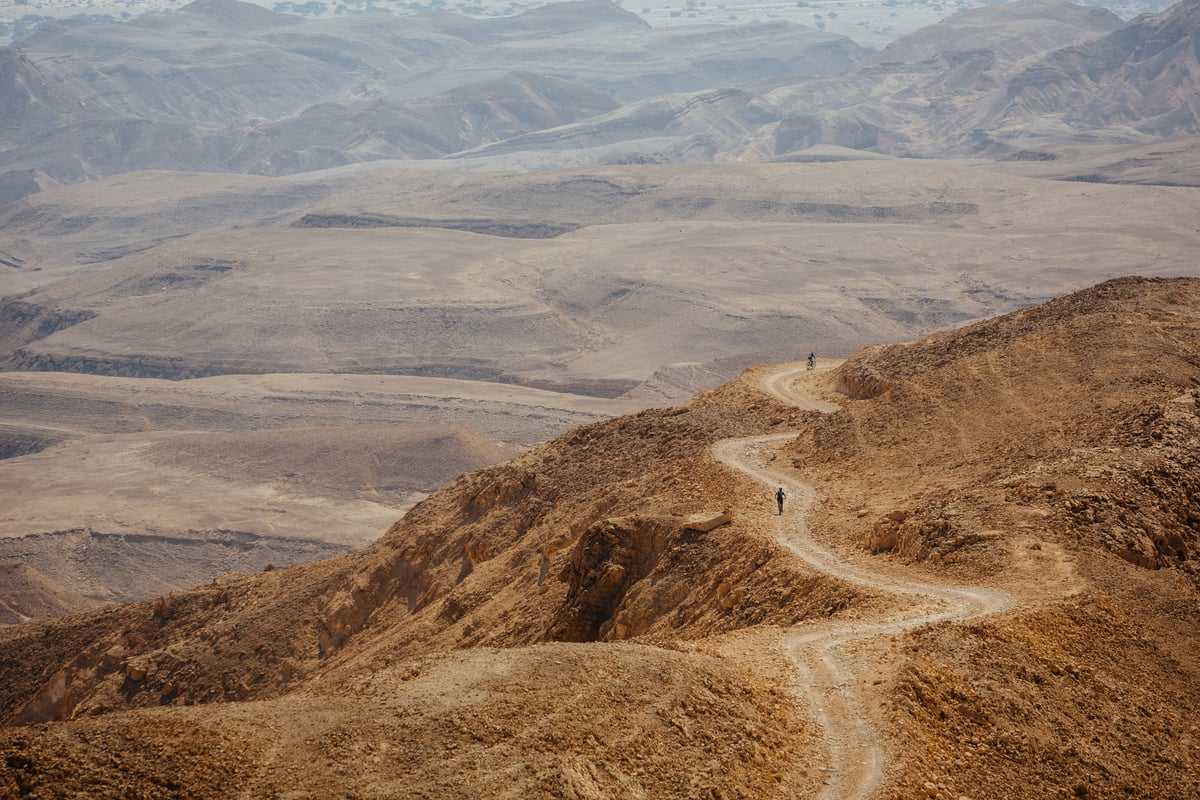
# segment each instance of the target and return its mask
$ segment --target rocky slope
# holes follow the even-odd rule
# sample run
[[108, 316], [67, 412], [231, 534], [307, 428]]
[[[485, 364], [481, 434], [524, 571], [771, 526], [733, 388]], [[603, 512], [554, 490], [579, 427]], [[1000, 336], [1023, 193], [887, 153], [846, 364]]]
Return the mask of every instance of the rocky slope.
[[[872, 442], [865, 452], [877, 463], [883, 450], [894, 464], [902, 451], [911, 455], [903, 471], [917, 475], [936, 464], [945, 492], [924, 498], [920, 507], [891, 509], [864, 538], [876, 552], [895, 551], [909, 557], [946, 559], [975, 542], [961, 535], [953, 508], [964, 493], [995, 493], [995, 499], [1090, 548], [1103, 549], [1145, 569], [1171, 568], [1200, 582], [1200, 522], [1192, 476], [1200, 415], [1197, 405], [1196, 334], [1190, 306], [1196, 289], [1191, 282], [1130, 279], [1116, 281], [1001, 318], [907, 344], [866, 350], [841, 368], [839, 390], [858, 401], [812, 428], [805, 463], [845, 462], [843, 468], [874, 469], [858, 459], [846, 432], [855, 431]], [[990, 396], [991, 414], [969, 421], [961, 406]], [[887, 420], [894, 415], [916, 423], [901, 429]]]
[[1119, 280], [1001, 318], [908, 344], [863, 350], [841, 368], [835, 384], [851, 399], [838, 413], [812, 420], [791, 450], [795, 463], [827, 496], [820, 527], [829, 536], [892, 561], [933, 565], [960, 575], [1002, 575], [1021, 563], [1036, 565], [1035, 583], [1054, 599], [1009, 620], [924, 632], [906, 644], [907, 664], [896, 678], [885, 713], [906, 732], [908, 784], [916, 789], [931, 777], [962, 792], [984, 780], [995, 796], [1051, 796], [1064, 785], [1078, 796], [1191, 796], [1197, 789], [1186, 765], [1195, 763], [1196, 687], [1200, 669], [1193, 645], [1200, 623], [1200, 509], [1194, 471], [1200, 454], [1199, 287], [1194, 281]]
[[[1195, 717], [1200, 686], [1195, 459], [1199, 444], [1200, 285], [1194, 280], [1124, 279], [960, 331], [859, 353], [826, 382], [836, 413], [800, 412], [762, 393], [758, 371], [679, 406], [585, 426], [503, 465], [465, 475], [414, 509], [375, 546], [339, 559], [251, 576], [233, 576], [149, 602], [0, 631], [6, 659], [0, 689], [7, 790], [69, 793], [87, 785], [216, 797], [231, 780], [257, 794], [344, 789], [372, 796], [404, 791], [452, 797], [501, 789], [564, 797], [812, 794], [821, 784], [821, 739], [785, 689], [794, 678], [771, 645], [777, 625], [818, 631], [821, 619], [865, 620], [897, 612], [897, 602], [812, 573], [772, 540], [769, 492], [713, 462], [710, 445], [730, 436], [792, 431], [795, 439], [776, 460], [809, 477], [824, 498], [813, 513], [817, 535], [869, 569], [1002, 587], [1018, 600], [1013, 610], [994, 620], [932, 626], [862, 644], [853, 653], [867, 714], [886, 740], [888, 793], [960, 796], [987, 785], [990, 796], [1186, 797], [1198, 791]], [[734, 520], [704, 533], [696, 512], [727, 510]]]
[[[331, 727], [293, 752], [345, 765], [350, 742], [407, 740], [403, 751], [387, 757], [350, 784], [370, 794], [407, 780], [409, 790], [454, 797], [511, 784], [526, 792], [566, 791], [582, 782], [606, 793], [632, 787], [666, 796], [737, 785], [757, 795], [791, 783], [791, 756], [812, 744], [778, 687], [726, 659], [686, 644], [718, 631], [838, 613], [854, 596], [788, 562], [766, 538], [748, 542], [727, 525], [704, 535], [688, 528], [690, 515], [737, 499], [737, 482], [705, 462], [708, 444], [723, 435], [770, 429], [792, 418], [792, 411], [735, 385], [684, 408], [650, 412], [581, 429], [507, 464], [462, 477], [415, 509], [377, 544], [346, 558], [252, 576], [229, 576], [199, 589], [93, 615], [7, 629], [3, 707], [9, 722], [100, 716], [95, 740], [121, 753], [135, 740], [163, 756], [171, 771], [148, 760], [123, 773], [148, 792], [167, 784], [199, 796], [218, 796], [231, 779], [268, 794], [298, 783], [319, 794], [338, 779], [339, 766], [297, 774], [293, 754], [280, 762], [257, 745], [264, 727], [288, 730], [299, 707], [317, 708]], [[68, 741], [28, 737], [36, 728], [13, 728], [4, 744], [11, 787], [117, 785], [109, 767], [66, 769], [63, 758], [92, 763], [89, 753]], [[243, 723], [204, 722], [190, 714], [217, 707], [255, 711]], [[596, 651], [586, 643], [636, 637], [642, 643]], [[471, 767], [483, 755], [510, 763], [509, 771]], [[160, 718], [162, 705], [176, 706], [182, 728]], [[244, 753], [235, 763], [217, 755], [228, 747]], [[363, 716], [364, 709], [390, 707], [397, 712]], [[205, 753], [203, 767], [181, 752]], [[130, 717], [117, 708], [146, 708]], [[434, 752], [460, 753], [440, 762]]]
[[0, 129], [6, 137], [24, 133], [41, 133], [53, 127], [62, 119], [91, 107], [84, 100], [51, 80], [22, 52], [14, 48], [0, 48]]
[[[686, 637], [771, 619], [789, 622], [807, 613], [825, 613], [840, 605], [805, 580], [785, 591], [781, 577], [795, 575], [794, 567], [772, 561], [769, 544], [745, 551], [727, 529], [704, 537], [686, 529], [686, 517], [734, 499], [719, 470], [691, 471], [710, 443], [730, 434], [767, 430], [793, 414], [736, 386], [687, 408], [650, 412], [582, 428], [504, 465], [465, 475], [413, 510], [375, 545], [345, 558], [255, 577], [231, 576], [202, 589], [99, 614], [89, 624], [103, 627], [105, 644], [76, 660], [68, 692], [36, 711], [20, 698], [19, 681], [11, 684], [4, 715], [62, 718], [83, 713], [83, 706], [159, 704], [163, 685], [196, 702], [224, 697], [229, 669], [237, 669], [243, 697], [273, 696], [284, 690], [297, 664], [327, 664], [352, 640], [357, 651], [423, 654], [450, 647], [519, 646], [550, 640], [583, 642], [657, 632]], [[165, 668], [144, 691], [121, 699], [125, 659], [100, 658], [104, 652], [146, 639], [160, 660], [190, 676], [186, 683]], [[769, 604], [748, 604], [732, 615], [717, 602], [716, 591], [725, 577], [767, 593]], [[44, 670], [53, 666], [43, 645], [25, 638], [33, 627], [11, 633], [37, 652], [21, 669]], [[295, 628], [266, 647], [248, 644], [284, 619]], [[199, 631], [220, 620], [224, 634], [212, 639]]]
[[0, 564], [0, 625], [9, 625], [27, 622], [31, 620], [57, 617], [98, 607], [100, 603], [70, 590], [20, 560], [2, 560]]

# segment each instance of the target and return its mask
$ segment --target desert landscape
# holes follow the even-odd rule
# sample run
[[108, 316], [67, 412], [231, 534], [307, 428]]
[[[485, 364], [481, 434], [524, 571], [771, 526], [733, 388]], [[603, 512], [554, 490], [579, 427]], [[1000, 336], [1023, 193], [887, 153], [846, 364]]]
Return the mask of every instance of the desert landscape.
[[[226, 177], [141, 173], [44, 192], [0, 210], [8, 240], [24, 244], [26, 291], [4, 300], [3, 433], [13, 457], [0, 464], [0, 484], [12, 498], [0, 520], [0, 553], [98, 600], [136, 600], [205, 581], [226, 570], [285, 565], [366, 545], [415, 502], [460, 473], [502, 460], [579, 424], [684, 399], [755, 364], [848, 354], [872, 342], [900, 340], [1061, 295], [1091, 280], [1130, 274], [1197, 274], [1194, 250], [1200, 202], [1191, 187], [1096, 185], [1012, 177], [958, 164], [868, 160], [825, 164], [642, 166], [494, 177], [382, 171], [321, 183], [322, 201], [287, 212], [286, 200], [315, 193], [288, 180], [253, 178], [247, 206], [270, 209], [274, 222], [247, 227]], [[474, 226], [558, 226], [566, 231], [550, 238], [463, 231], [464, 219]], [[112, 547], [136, 561], [169, 559], [173, 570], [131, 571]], [[140, 251], [97, 263], [91, 254], [117, 240]], [[37, 233], [65, 218], [80, 221], [72, 235], [46, 237]], [[356, 225], [355, 220], [412, 220], [420, 212], [425, 225]], [[161, 211], [170, 196], [179, 212]]]
[[[191, 591], [2, 630], [7, 675], [2, 739], [10, 793], [226, 796], [232, 784], [250, 796], [618, 796], [1187, 797], [1196, 794], [1197, 602], [1194, 495], [1200, 286], [1195, 279], [1121, 279], [1029, 309], [907, 344], [867, 348], [844, 363], [756, 368], [683, 404], [583, 426], [504, 464], [462, 476], [414, 508], [379, 541], [350, 555], [255, 575], [229, 575]], [[791, 494], [780, 516], [771, 497], [777, 483]]]
[[39, 797], [451, 797], [1188, 798], [1200, 796], [1197, 657], [1200, 410], [1200, 3], [1190, 0], [1141, 16], [1047, 0], [973, 7], [881, 42], [795, 22], [655, 25], [614, 3], [588, 1], [491, 12], [380, 8], [333, 14], [220, 0], [118, 19], [97, 15], [45, 23], [0, 48], [0, 625], [0, 795]]

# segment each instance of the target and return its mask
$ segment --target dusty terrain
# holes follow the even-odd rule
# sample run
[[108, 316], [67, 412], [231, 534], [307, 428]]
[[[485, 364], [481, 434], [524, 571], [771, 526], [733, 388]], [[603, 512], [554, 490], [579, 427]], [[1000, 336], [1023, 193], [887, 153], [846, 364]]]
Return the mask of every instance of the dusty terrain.
[[[591, 2], [488, 23], [443, 14], [386, 25], [359, 18], [308, 24], [229, 0], [210, 0], [137, 26], [60, 25], [0, 54], [0, 349], [0, 719], [0, 794], [194, 796], [356, 796], [769, 797], [1197, 797], [1198, 353], [1196, 0], [1124, 25], [1105, 11], [1033, 1], [979, 10], [913, 35], [827, 82], [789, 77], [841, 71], [864, 54], [837, 37], [768, 26], [654, 33], [615, 5]], [[884, 155], [951, 153], [1000, 161], [903, 161]], [[815, 349], [820, 370], [756, 366], [794, 360]], [[770, 514], [774, 486], [789, 490], [786, 514]], [[126, 172], [141, 167], [262, 173]]]
[[1063, 180], [1100, 183], [1144, 183], [1161, 185], [1200, 186], [1200, 137], [1178, 137], [1141, 145], [1065, 145], [1027, 151], [988, 165], [984, 167], [1008, 174]]
[[7, 255], [3, 286], [27, 290], [0, 303], [0, 445], [0, 484], [12, 499], [0, 517], [0, 556], [19, 557], [76, 592], [106, 600], [132, 600], [206, 582], [227, 569], [253, 571], [359, 547], [376, 538], [417, 499], [458, 475], [585, 423], [650, 406], [669, 405], [730, 378], [749, 364], [848, 354], [864, 344], [905, 339], [1018, 308], [1118, 274], [1197, 274], [1193, 248], [1200, 201], [1192, 188], [1079, 184], [1002, 176], [960, 163], [880, 160], [837, 163], [716, 166], [627, 166], [522, 175], [447, 173], [392, 169], [334, 172], [291, 179], [140, 172], [47, 192], [0, 208], [0, 247]]
[[195, 586], [227, 571], [254, 571], [343, 553], [371, 542], [414, 503], [460, 473], [509, 458], [564, 429], [629, 409], [630, 404], [522, 388], [440, 379], [387, 376], [284, 375], [232, 376], [180, 381], [39, 373], [2, 373], [0, 391], [6, 428], [0, 435], [11, 456], [0, 462], [0, 490], [8, 499], [0, 516], [0, 558], [18, 558], [77, 592], [104, 601], [128, 601]]
[[1058, 296], [1105, 277], [1150, 271], [1189, 274], [1199, 200], [1190, 188], [1078, 184], [1002, 176], [950, 162], [886, 160], [823, 164], [610, 167], [516, 176], [383, 170], [315, 175], [302, 181], [144, 173], [46, 193], [0, 209], [0, 248], [12, 259], [11, 286], [32, 291], [6, 303], [2, 335], [10, 366], [174, 378], [243, 372], [383, 372], [488, 379], [593, 393], [620, 393], [665, 364], [789, 350], [793, 359], [813, 348], [842, 356], [869, 342], [906, 338]]
[[[1198, 603], [1195, 486], [1200, 288], [1195, 281], [1127, 279], [912, 344], [872, 348], [798, 379], [795, 368], [754, 370], [683, 405], [584, 426], [506, 463], [461, 477], [414, 508], [377, 543], [349, 556], [252, 576], [229, 576], [193, 592], [0, 631], [6, 656], [0, 702], [8, 788], [58, 796], [82, 790], [221, 796], [233, 782], [254, 796], [344, 793], [384, 797], [400, 786], [414, 796], [545, 796], [1112, 797], [1191, 797], [1197, 794]], [[775, 515], [771, 488], [727, 461], [792, 488], [783, 516]], [[727, 509], [733, 520], [704, 532], [715, 514]]]

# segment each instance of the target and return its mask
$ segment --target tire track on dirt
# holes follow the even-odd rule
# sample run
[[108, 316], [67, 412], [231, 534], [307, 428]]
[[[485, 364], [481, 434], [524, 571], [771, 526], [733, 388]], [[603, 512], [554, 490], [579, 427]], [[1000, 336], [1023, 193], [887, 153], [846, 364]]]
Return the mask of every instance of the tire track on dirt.
[[[863, 565], [813, 540], [807, 525], [808, 512], [819, 497], [811, 485], [772, 465], [778, 445], [795, 438], [795, 432], [726, 440], [713, 447], [715, 459], [769, 486], [783, 486], [788, 493], [791, 512], [776, 518], [775, 539], [813, 569], [858, 586], [906, 598], [895, 614], [867, 621], [851, 620], [813, 626], [798, 626], [783, 640], [786, 651], [796, 668], [799, 692], [805, 697], [816, 722], [820, 725], [829, 760], [827, 778], [817, 798], [863, 800], [878, 789], [884, 777], [885, 753], [879, 736], [863, 711], [864, 700], [855, 686], [855, 676], [837, 651], [849, 643], [898, 633], [941, 621], [960, 621], [999, 613], [1012, 607], [1014, 601], [1007, 593], [991, 588], [936, 584]], [[837, 408], [793, 389], [796, 380], [806, 371], [804, 366], [788, 365], [761, 378], [762, 390], [796, 407], [829, 413]], [[819, 371], [831, 369], [837, 364], [820, 365]]]

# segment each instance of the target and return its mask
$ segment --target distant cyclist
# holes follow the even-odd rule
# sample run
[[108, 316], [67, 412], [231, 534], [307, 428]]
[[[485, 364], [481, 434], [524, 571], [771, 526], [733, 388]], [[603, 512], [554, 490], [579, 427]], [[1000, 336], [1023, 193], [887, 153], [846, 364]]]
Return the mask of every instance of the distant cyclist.
[[811, 352], [810, 353], [807, 359], [807, 370], [813, 370], [815, 367], [815, 353]]
[[786, 497], [786, 493], [782, 487], [779, 487], [775, 494], [778, 510], [778, 515], [782, 515], [783, 511], [784, 501]]

